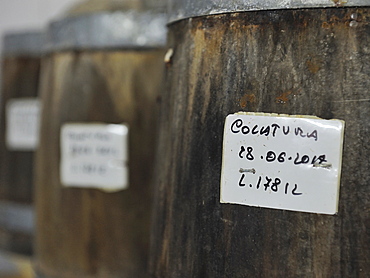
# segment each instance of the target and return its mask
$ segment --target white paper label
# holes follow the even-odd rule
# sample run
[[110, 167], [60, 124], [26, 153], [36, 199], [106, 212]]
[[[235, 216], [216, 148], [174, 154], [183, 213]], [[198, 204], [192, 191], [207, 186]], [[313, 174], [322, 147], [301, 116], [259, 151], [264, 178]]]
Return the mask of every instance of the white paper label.
[[40, 118], [41, 104], [39, 100], [35, 98], [21, 98], [19, 99], [12, 99], [7, 102], [6, 109], [6, 143], [8, 148], [12, 150], [16, 150], [31, 151], [36, 149], [38, 145], [39, 139], [39, 128]]
[[227, 116], [225, 123], [221, 180], [221, 203], [230, 203], [261, 207], [327, 214], [337, 214], [339, 192], [344, 125], [342, 120], [325, 120], [314, 117], [310, 117], [269, 114], [238, 113]]
[[70, 123], [62, 126], [61, 133], [61, 182], [64, 186], [90, 188], [95, 188], [110, 192], [122, 190], [128, 188], [128, 127], [123, 124], [84, 124]]

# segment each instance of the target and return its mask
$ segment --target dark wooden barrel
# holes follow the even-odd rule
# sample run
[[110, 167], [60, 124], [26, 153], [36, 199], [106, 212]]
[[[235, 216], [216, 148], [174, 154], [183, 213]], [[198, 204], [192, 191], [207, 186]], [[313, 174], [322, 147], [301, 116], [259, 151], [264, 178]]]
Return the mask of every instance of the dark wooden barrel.
[[[92, 14], [81, 14], [52, 23], [49, 29], [50, 53], [43, 59], [40, 90], [44, 105], [41, 118], [40, 147], [36, 156], [36, 205], [37, 217], [36, 224], [35, 267], [37, 274], [41, 277], [147, 277], [152, 191], [151, 182], [155, 141], [157, 130], [157, 116], [164, 64], [165, 19], [163, 14], [131, 10], [108, 12], [99, 12]], [[82, 129], [96, 126], [105, 128], [112, 124], [122, 128], [122, 123], [128, 127], [128, 183], [119, 188], [105, 188], [104, 184], [96, 185], [92, 179], [80, 183], [63, 178], [62, 164], [66, 161], [63, 157], [66, 151], [62, 149], [66, 139], [63, 132], [67, 132], [66, 125], [76, 125], [75, 138], [89, 137]], [[74, 170], [94, 173], [88, 176], [104, 174], [105, 163], [101, 168], [78, 167]], [[120, 141], [113, 146], [119, 150], [125, 142]], [[123, 182], [123, 177], [114, 179], [113, 182]], [[98, 138], [104, 138], [108, 134], [104, 133]], [[98, 163], [92, 158], [88, 163]], [[96, 132], [93, 136], [97, 138], [100, 133]], [[82, 150], [90, 148], [87, 144]]]
[[[213, 6], [206, 5], [206, 1], [191, 1], [187, 5], [180, 1], [172, 1], [172, 21], [169, 26], [169, 46], [174, 52], [168, 59], [166, 89], [162, 98], [163, 102], [156, 172], [156, 196], [151, 241], [151, 273], [154, 277], [367, 277], [370, 272], [370, 177], [369, 173], [370, 99], [370, 9], [367, 1], [326, 1], [315, 7], [300, 8], [301, 1], [286, 1], [298, 4], [279, 8], [254, 5], [247, 6], [248, 1], [219, 1]], [[223, 155], [223, 136], [226, 116], [240, 111], [316, 116], [325, 119], [342, 119], [346, 124], [343, 150], [339, 205], [337, 214], [332, 215], [220, 203], [220, 186]], [[247, 183], [245, 194], [251, 192]], [[353, 3], [359, 7], [350, 7]]]
[[2, 248], [15, 252], [20, 252], [26, 254], [31, 254], [32, 250], [33, 226], [33, 163], [34, 151], [37, 146], [37, 141], [38, 116], [40, 105], [37, 97], [42, 45], [42, 33], [32, 31], [19, 33], [8, 33], [3, 39], [2, 68], [1, 109], [0, 142], [0, 244]]

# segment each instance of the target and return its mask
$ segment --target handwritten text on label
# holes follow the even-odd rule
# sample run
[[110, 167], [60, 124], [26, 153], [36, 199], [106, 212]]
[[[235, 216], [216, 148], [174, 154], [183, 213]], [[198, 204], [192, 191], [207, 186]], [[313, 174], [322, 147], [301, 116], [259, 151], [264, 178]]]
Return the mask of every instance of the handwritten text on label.
[[221, 179], [221, 202], [299, 211], [332, 214], [336, 213], [338, 204], [342, 145], [344, 123], [339, 120], [325, 120], [311, 117], [291, 116], [285, 116], [247, 113], [230, 115], [226, 118], [224, 136], [223, 161]]
[[34, 151], [38, 147], [39, 139], [39, 129], [40, 121], [41, 103], [38, 98], [19, 98], [9, 100], [6, 106], [6, 143], [8, 148], [12, 150], [27, 151]]
[[128, 129], [126, 125], [101, 124], [78, 124], [72, 123], [63, 125], [61, 132], [61, 150], [62, 154], [61, 171], [62, 185], [73, 187], [79, 187], [96, 188], [107, 191], [115, 191], [125, 189], [128, 185], [128, 171], [127, 167], [128, 153]]

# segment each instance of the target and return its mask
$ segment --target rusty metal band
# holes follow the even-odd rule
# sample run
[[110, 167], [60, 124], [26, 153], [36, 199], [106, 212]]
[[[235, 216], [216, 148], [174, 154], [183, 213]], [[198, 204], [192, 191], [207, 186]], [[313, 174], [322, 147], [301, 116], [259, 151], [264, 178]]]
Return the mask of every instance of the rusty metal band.
[[37, 31], [29, 31], [31, 32], [11, 33], [7, 33], [3, 38], [3, 45], [2, 56], [18, 56], [22, 55], [29, 56], [40, 56], [42, 53], [44, 41], [44, 33]]
[[68, 17], [50, 24], [47, 34], [47, 51], [80, 50], [88, 50], [114, 48], [152, 48], [163, 47], [166, 42], [166, 31], [167, 15], [163, 13], [141, 12], [132, 10], [130, 11], [105, 12]]
[[186, 0], [188, 1], [180, 0], [169, 0], [169, 22], [172, 22], [187, 18], [208, 15], [237, 12], [253, 11], [272, 10], [294, 9], [311, 8], [349, 7], [353, 7], [370, 6], [370, 0]]
[[17, 203], [1, 201], [0, 204], [0, 227], [9, 231], [25, 233], [26, 234], [34, 234], [34, 209], [32, 205], [17, 204]]

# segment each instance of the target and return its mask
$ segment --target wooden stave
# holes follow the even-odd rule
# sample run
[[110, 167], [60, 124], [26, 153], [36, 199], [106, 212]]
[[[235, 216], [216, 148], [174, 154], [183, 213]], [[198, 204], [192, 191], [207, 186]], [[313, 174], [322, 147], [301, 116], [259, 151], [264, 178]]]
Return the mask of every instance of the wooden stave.
[[[37, 97], [39, 75], [40, 69], [40, 57], [15, 56], [13, 57], [4, 57], [3, 62], [3, 74], [2, 95], [1, 128], [3, 136], [1, 136], [2, 166], [1, 183], [0, 194], [1, 198], [9, 201], [29, 204], [33, 201], [32, 190], [32, 183], [33, 155], [33, 151], [13, 151], [8, 149], [5, 142], [6, 118], [6, 112], [5, 108], [6, 104], [10, 99], [25, 98], [32, 98]], [[16, 172], [22, 169], [22, 175]]]
[[[42, 121], [40, 144], [43, 147], [38, 150], [36, 158], [36, 190], [37, 197], [36, 206], [37, 218], [36, 252], [35, 267], [38, 275], [49, 277], [144, 277], [147, 273], [147, 262], [149, 239], [149, 220], [150, 216], [152, 151], [148, 140], [154, 140], [156, 131], [156, 116], [159, 88], [161, 83], [163, 50], [154, 49], [149, 51], [107, 51], [63, 52], [51, 54], [43, 61], [41, 87], [41, 95], [47, 109], [43, 112]], [[94, 122], [117, 123], [128, 123], [130, 127], [130, 182], [129, 189], [114, 193], [105, 193], [95, 189], [63, 188], [59, 180], [59, 130], [62, 124], [70, 121], [88, 123]], [[92, 86], [84, 90], [82, 86], [85, 82], [95, 83], [96, 87]], [[61, 202], [69, 203], [72, 208], [64, 208]], [[103, 109], [96, 109], [99, 104], [104, 104]], [[94, 202], [99, 203], [99, 209], [94, 207]], [[51, 154], [53, 158], [49, 163], [47, 159]], [[109, 224], [113, 235], [109, 236]], [[61, 101], [60, 107], [57, 107], [57, 100]], [[80, 72], [80, 77], [72, 72]], [[104, 223], [94, 223], [94, 219]], [[62, 84], [70, 80], [70, 84]], [[134, 126], [140, 125], [141, 130]], [[146, 175], [139, 174], [142, 170]], [[145, 78], [150, 82], [144, 83]], [[144, 114], [143, 108], [147, 108]]]
[[13, 47], [13, 45], [6, 45], [3, 55], [2, 64], [1, 112], [0, 131], [2, 135], [0, 138], [0, 206], [1, 214], [0, 245], [4, 250], [29, 255], [33, 252], [33, 212], [33, 183], [34, 151], [16, 150], [10, 150], [6, 143], [6, 105], [10, 99], [31, 98], [35, 98], [38, 94], [38, 84], [41, 58], [39, 45], [40, 33], [31, 33], [9, 34], [4, 38], [6, 43], [11, 42], [15, 39], [23, 43], [22, 47]]
[[[369, 87], [370, 64], [369, 40], [369, 8], [344, 8], [340, 9], [309, 9], [238, 13], [192, 18], [173, 23], [169, 26], [169, 45], [173, 50], [172, 60], [168, 64], [166, 89], [163, 98], [156, 176], [155, 213], [153, 219], [150, 268], [152, 277], [364, 277], [370, 272], [369, 263], [369, 218], [364, 212], [369, 208], [369, 191], [365, 186], [370, 182], [366, 172], [369, 166], [366, 138], [368, 134], [369, 99], [365, 89]], [[219, 181], [221, 170], [221, 158], [223, 126], [226, 115], [239, 111], [264, 112], [291, 114], [316, 115], [325, 119], [338, 118], [346, 120], [346, 128], [339, 210], [338, 216], [330, 216], [257, 208], [219, 203]], [[354, 186], [358, 191], [350, 192]]]

